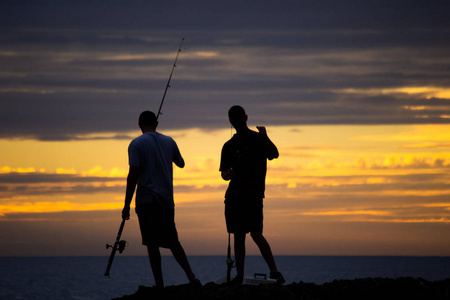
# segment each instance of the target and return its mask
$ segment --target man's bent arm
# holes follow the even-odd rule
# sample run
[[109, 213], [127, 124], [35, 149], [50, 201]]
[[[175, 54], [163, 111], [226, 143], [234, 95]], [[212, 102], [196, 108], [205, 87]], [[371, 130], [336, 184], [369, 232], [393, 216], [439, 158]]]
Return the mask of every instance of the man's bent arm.
[[266, 146], [267, 156], [269, 160], [271, 160], [279, 157], [279, 153], [277, 148], [275, 145], [269, 138], [266, 133]]
[[222, 178], [227, 181], [231, 180], [235, 175], [235, 174], [232, 168], [230, 168], [230, 169], [226, 171], [222, 171], [221, 174]]
[[278, 158], [279, 154], [278, 150], [274, 143], [270, 140], [267, 134], [266, 128], [263, 126], [257, 126], [258, 131], [265, 137], [265, 149], [267, 154], [267, 158], [270, 160], [275, 159], [273, 158]]
[[139, 175], [139, 168], [135, 166], [130, 166], [129, 171], [127, 178], [127, 184], [126, 189], [125, 202], [124, 207], [122, 213], [122, 219], [129, 219], [130, 215], [130, 205], [136, 188], [137, 182]]
[[180, 152], [177, 146], [175, 146], [176, 150], [174, 153], [172, 161], [176, 164], [175, 165], [179, 167], [180, 168], [184, 168], [185, 164], [183, 157], [182, 157]]
[[176, 161], [174, 161], [175, 165], [176, 165], [180, 168], [184, 168], [185, 164], [184, 160], [181, 156], [181, 159]]

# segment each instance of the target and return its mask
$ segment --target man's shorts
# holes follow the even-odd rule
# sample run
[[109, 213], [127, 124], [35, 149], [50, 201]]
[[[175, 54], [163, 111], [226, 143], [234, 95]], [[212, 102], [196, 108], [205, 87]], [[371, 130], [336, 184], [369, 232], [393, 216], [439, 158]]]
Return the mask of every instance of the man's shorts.
[[231, 199], [225, 199], [225, 212], [226, 224], [228, 233], [242, 233], [257, 232], [262, 233], [263, 229], [263, 203], [262, 199], [248, 199], [244, 198], [240, 199], [235, 198]]
[[138, 216], [139, 223], [142, 239], [142, 244], [148, 246], [152, 246], [166, 248], [171, 248], [179, 244], [178, 236], [174, 220], [174, 209], [164, 209], [157, 205], [153, 204], [149, 204], [140, 204], [136, 206], [136, 212]]

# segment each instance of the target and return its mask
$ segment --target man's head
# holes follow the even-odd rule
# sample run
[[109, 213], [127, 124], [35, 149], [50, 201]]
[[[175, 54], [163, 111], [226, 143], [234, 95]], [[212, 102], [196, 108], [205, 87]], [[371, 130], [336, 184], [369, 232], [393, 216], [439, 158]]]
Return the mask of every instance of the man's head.
[[155, 130], [158, 124], [156, 116], [153, 112], [149, 111], [145, 111], [141, 113], [139, 117], [139, 126], [141, 129], [146, 128], [153, 127]]
[[240, 106], [236, 105], [234, 106], [233, 106], [229, 109], [228, 114], [229, 120], [233, 127], [237, 130], [247, 127], [246, 123], [248, 118], [246, 114], [244, 109]]

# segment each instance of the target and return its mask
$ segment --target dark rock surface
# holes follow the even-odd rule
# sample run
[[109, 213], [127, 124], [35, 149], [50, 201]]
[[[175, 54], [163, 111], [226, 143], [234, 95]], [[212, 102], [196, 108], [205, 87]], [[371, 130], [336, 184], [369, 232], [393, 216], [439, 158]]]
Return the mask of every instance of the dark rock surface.
[[384, 300], [388, 299], [407, 300], [423, 299], [428, 300], [450, 300], [450, 279], [432, 282], [419, 278], [384, 278], [372, 278], [348, 280], [338, 280], [320, 285], [302, 282], [289, 284], [282, 286], [273, 284], [256, 286], [232, 286], [225, 284], [206, 283], [203, 287], [195, 287], [188, 284], [184, 285], [171, 286], [161, 289], [150, 287], [140, 286], [135, 294], [113, 299], [120, 300], [162, 299], [167, 300], [175, 299], [198, 300], [223, 300], [227, 299], [240, 300], [270, 300], [274, 299], [285, 300], [297, 299], [308, 300], [336, 300], [340, 299], [353, 300]]

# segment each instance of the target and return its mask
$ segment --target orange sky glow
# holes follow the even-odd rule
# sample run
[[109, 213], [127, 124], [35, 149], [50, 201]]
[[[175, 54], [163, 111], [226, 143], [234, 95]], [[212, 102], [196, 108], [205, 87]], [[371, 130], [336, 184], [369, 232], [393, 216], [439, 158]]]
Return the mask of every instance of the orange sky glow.
[[[264, 230], [277, 255], [450, 255], [448, 232], [450, 220], [450, 151], [450, 125], [379, 125], [375, 126], [323, 125], [319, 126], [273, 126], [268, 128], [268, 134], [279, 149], [280, 158], [269, 162], [266, 191]], [[111, 241], [119, 224], [127, 172], [127, 148], [129, 140], [104, 139], [60, 142], [48, 142], [28, 140], [1, 140], [0, 174], [7, 180], [1, 183], [0, 226], [4, 227], [2, 237], [12, 243], [2, 255], [61, 255], [56, 249], [48, 250], [52, 243], [42, 245], [41, 250], [22, 249], [21, 244], [32, 241], [36, 243], [42, 234], [58, 237], [72, 235], [64, 249], [68, 255], [103, 255], [105, 250], [98, 246]], [[174, 176], [177, 225], [181, 239], [190, 254], [222, 254], [226, 243], [226, 232], [223, 214], [223, 196], [227, 185], [218, 172], [221, 146], [231, 135], [230, 129], [206, 131], [197, 129], [165, 131], [162, 125], [161, 132], [174, 137], [186, 161], [185, 169], [175, 168]], [[132, 255], [145, 255], [140, 243], [135, 213], [123, 233], [132, 245], [128, 251]], [[249, 244], [249, 253], [257, 254], [255, 247]], [[131, 136], [140, 135], [136, 130]]]

